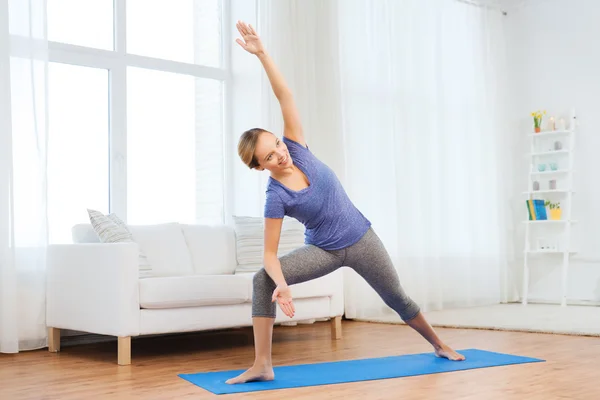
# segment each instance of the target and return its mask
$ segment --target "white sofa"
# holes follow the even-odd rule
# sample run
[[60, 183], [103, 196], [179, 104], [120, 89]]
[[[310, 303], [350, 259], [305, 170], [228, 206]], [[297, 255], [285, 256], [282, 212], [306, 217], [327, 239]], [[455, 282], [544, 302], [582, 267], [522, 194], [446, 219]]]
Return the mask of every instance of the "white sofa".
[[[208, 330], [251, 326], [252, 273], [239, 273], [236, 253], [236, 235], [234, 227], [229, 225], [213, 226], [170, 223], [129, 227], [136, 243], [100, 243], [90, 223], [73, 226], [73, 244], [49, 245], [48, 250], [47, 281], [47, 324], [49, 332], [49, 351], [54, 352], [60, 351], [60, 329], [66, 329], [118, 337], [118, 365], [131, 364], [131, 337], [145, 335]], [[331, 320], [332, 338], [341, 338], [341, 318], [344, 308], [342, 271], [338, 270], [320, 279], [291, 286], [297, 313], [293, 319], [286, 317], [277, 306], [276, 323], [313, 320]], [[145, 253], [152, 267], [152, 276], [140, 278], [138, 252], [140, 248]]]

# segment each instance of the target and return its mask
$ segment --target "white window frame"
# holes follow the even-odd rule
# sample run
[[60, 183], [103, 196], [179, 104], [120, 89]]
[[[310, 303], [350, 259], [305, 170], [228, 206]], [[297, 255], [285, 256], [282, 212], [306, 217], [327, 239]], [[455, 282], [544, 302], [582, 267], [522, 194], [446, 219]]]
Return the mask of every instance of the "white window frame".
[[[136, 67], [181, 74], [201, 78], [220, 80], [224, 84], [223, 101], [223, 174], [222, 179], [226, 182], [231, 182], [229, 164], [230, 158], [226, 149], [230, 148], [230, 125], [227, 117], [231, 115], [230, 92], [231, 88], [230, 47], [226, 45], [230, 40], [230, 30], [226, 27], [230, 19], [230, 0], [222, 0], [221, 29], [221, 67], [219, 68], [131, 54], [127, 54], [126, 43], [126, 0], [113, 0], [113, 19], [114, 50], [107, 50], [52, 41], [48, 41], [48, 62], [53, 62], [109, 70], [109, 114], [110, 118], [109, 137], [110, 148], [109, 153], [109, 212], [115, 213], [127, 222], [127, 86], [126, 75], [127, 67]], [[222, 221], [226, 221], [230, 208], [230, 185], [224, 184], [223, 211]]]

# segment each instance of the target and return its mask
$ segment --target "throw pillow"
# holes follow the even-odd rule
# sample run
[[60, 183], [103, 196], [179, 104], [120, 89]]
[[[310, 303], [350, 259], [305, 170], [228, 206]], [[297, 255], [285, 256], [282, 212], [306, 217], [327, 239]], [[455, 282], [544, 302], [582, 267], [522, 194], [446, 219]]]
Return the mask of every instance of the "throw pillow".
[[[95, 210], [87, 209], [91, 224], [94, 230], [102, 243], [110, 243], [135, 242], [133, 236], [123, 221], [114, 213], [107, 215]], [[139, 255], [139, 273], [140, 278], [152, 276], [152, 269], [147, 257], [140, 248]]]
[[[140, 248], [139, 259], [139, 263], [140, 277], [147, 277], [152, 276], [152, 268], [145, 253]], [[131, 241], [136, 241], [131, 231], [127, 226], [115, 213], [112, 213], [107, 216], [120, 227], [126, 230], [131, 236]]]

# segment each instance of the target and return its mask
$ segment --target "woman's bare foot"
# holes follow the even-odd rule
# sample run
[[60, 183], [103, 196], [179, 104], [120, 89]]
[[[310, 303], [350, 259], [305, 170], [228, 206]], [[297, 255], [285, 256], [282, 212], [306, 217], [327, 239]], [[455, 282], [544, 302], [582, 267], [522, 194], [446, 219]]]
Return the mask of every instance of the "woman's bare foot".
[[228, 384], [235, 384], [256, 381], [270, 381], [274, 379], [274, 372], [272, 366], [257, 366], [255, 365], [243, 373], [236, 377], [230, 379], [225, 382]]
[[461, 361], [465, 360], [465, 356], [462, 356], [464, 355], [458, 353], [451, 348], [444, 344], [442, 344], [439, 348], [435, 348], [435, 353], [437, 357], [446, 358], [453, 361]]

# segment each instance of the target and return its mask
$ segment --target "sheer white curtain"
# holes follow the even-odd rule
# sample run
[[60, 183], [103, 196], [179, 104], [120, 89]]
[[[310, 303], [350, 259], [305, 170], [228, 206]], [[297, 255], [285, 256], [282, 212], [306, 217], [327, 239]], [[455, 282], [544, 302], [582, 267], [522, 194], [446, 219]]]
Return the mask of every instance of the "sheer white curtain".
[[[312, 150], [336, 171], [354, 202], [371, 221], [388, 249], [406, 290], [425, 311], [497, 303], [505, 300], [507, 261], [511, 256], [507, 237], [510, 231], [508, 212], [510, 179], [513, 175], [508, 151], [513, 137], [504, 128], [505, 113], [504, 50], [501, 12], [453, 0], [395, 0], [291, 1], [258, 0], [258, 29], [271, 54], [282, 70], [295, 95]], [[346, 315], [351, 318], [394, 321], [399, 319], [361, 278], [349, 271], [346, 278]], [[281, 133], [280, 111], [263, 72], [262, 79], [262, 120], [267, 128]]]
[[[337, 37], [338, 33], [337, 10], [338, 5], [337, 1], [307, 0], [258, 0], [257, 28], [267, 50], [281, 70], [294, 95], [301, 116], [306, 137], [311, 149], [342, 177], [344, 172], [343, 153], [340, 148], [342, 141], [338, 53]], [[283, 132], [283, 123], [280, 107], [274, 95], [264, 70], [261, 74], [261, 126], [280, 136]], [[265, 187], [268, 174], [264, 173], [262, 177], [261, 187]]]
[[47, 240], [46, 184], [47, 137], [46, 88], [47, 54], [46, 27], [46, 0], [0, 0], [0, 353], [10, 353], [43, 347], [47, 345], [45, 319], [45, 260]]
[[[406, 290], [425, 311], [498, 303], [502, 301], [507, 260], [507, 232], [508, 179], [512, 174], [506, 155], [510, 142], [504, 124], [502, 13], [452, 0], [429, 0], [379, 1], [349, 0], [339, 10], [339, 34], [344, 144], [346, 175], [345, 186], [354, 202], [370, 219], [388, 249]], [[359, 277], [348, 274], [346, 316], [358, 318], [393, 320], [399, 319]]]

